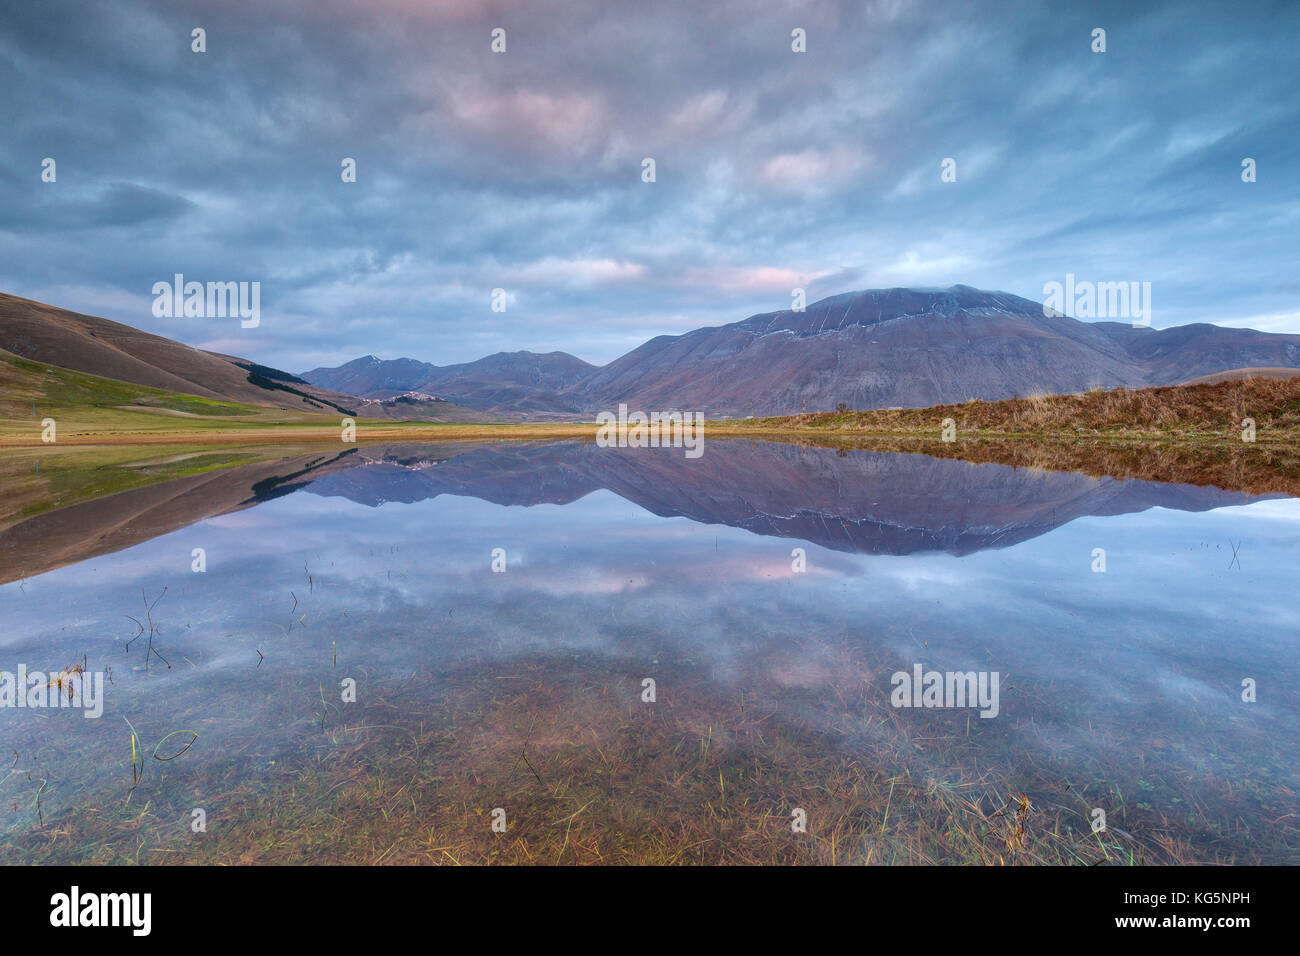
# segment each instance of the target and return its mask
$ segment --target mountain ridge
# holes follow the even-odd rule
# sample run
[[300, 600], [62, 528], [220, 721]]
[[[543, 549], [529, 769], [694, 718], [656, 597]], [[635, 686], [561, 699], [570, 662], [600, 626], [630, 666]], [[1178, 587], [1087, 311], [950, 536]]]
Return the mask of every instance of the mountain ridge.
[[580, 406], [559, 400], [559, 393], [588, 377], [597, 368], [563, 351], [540, 353], [521, 350], [495, 353], [471, 362], [440, 366], [414, 359], [381, 360], [370, 354], [333, 368], [317, 368], [302, 373], [301, 377], [323, 387], [369, 399], [390, 399], [410, 391], [431, 394], [486, 413], [508, 410], [518, 413], [579, 413]]
[[[1158, 329], [1112, 321], [1085, 321], [1062, 315], [1045, 315], [1041, 303], [1005, 292], [988, 292], [961, 284], [943, 288], [891, 288], [842, 293], [816, 301], [803, 309], [760, 313], [735, 322], [652, 338], [603, 366], [592, 366], [564, 353], [557, 353], [589, 369], [573, 366], [569, 384], [538, 381], [523, 405], [510, 390], [467, 392], [454, 376], [418, 383], [421, 389], [481, 409], [591, 415], [621, 403], [644, 409], [699, 411], [711, 417], [771, 416], [806, 411], [829, 411], [843, 403], [852, 408], [925, 407], [977, 398], [991, 401], [1039, 393], [1076, 393], [1092, 388], [1139, 388], [1174, 384], [1240, 367], [1300, 367], [1300, 337], [1199, 323]], [[303, 373], [304, 379], [345, 391], [328, 368]], [[446, 367], [464, 369], [498, 358], [539, 353], [498, 353], [478, 362]], [[367, 365], [384, 373], [391, 369], [380, 359]]]
[[803, 308], [761, 313], [734, 322], [655, 337], [600, 367], [565, 352], [500, 351], [471, 362], [441, 366], [411, 358], [384, 360], [370, 354], [332, 368], [320, 367], [295, 375], [240, 358], [210, 352], [118, 323], [0, 293], [0, 352], [140, 385], [273, 408], [413, 420], [587, 420], [622, 403], [639, 410], [699, 412], [711, 418], [764, 417], [833, 410], [842, 404], [854, 409], [909, 408], [1045, 394], [1074, 394], [1098, 388], [1169, 386], [1238, 369], [1300, 369], [1300, 336], [1196, 323], [1157, 329], [1113, 321], [1084, 321], [1058, 314], [1045, 315], [1041, 304], [1015, 295], [956, 285], [945, 288], [895, 288], [838, 293]]

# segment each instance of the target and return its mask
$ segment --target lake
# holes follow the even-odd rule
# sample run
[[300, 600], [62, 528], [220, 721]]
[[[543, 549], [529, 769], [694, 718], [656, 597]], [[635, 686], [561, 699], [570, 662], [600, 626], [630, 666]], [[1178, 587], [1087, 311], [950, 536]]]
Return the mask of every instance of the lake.
[[77, 707], [0, 707], [0, 858], [5, 862], [1079, 863], [1298, 862], [1300, 500], [900, 453], [717, 439], [695, 460], [676, 449], [599, 448], [588, 442], [342, 446], [194, 473], [94, 498], [60, 486], [76, 502], [53, 510], [28, 503], [0, 534], [0, 671], [101, 676], [100, 717]]

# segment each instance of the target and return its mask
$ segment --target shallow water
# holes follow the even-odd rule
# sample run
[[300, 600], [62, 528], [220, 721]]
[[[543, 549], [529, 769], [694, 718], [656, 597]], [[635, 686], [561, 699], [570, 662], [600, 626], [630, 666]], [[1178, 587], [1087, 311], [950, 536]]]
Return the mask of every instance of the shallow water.
[[[421, 860], [424, 848], [492, 860], [490, 812], [504, 806], [511, 840], [570, 815], [562, 860], [606, 859], [619, 826], [660, 836], [702, 809], [672, 767], [719, 785], [708, 812], [739, 792], [701, 859], [823, 860], [782, 850], [795, 791], [815, 841], [826, 780], [844, 766], [916, 782], [916, 801], [945, 787], [982, 799], [1024, 792], [1037, 813], [1075, 828], [1076, 846], [1098, 845], [1089, 821], [1101, 807], [1130, 859], [1296, 862], [1297, 790], [1300, 500], [897, 454], [715, 440], [696, 461], [673, 449], [600, 449], [587, 443], [365, 447], [284, 465], [280, 475], [220, 473], [232, 510], [189, 524], [185, 504], [162, 519], [127, 500], [95, 504], [69, 524], [86, 532], [81, 558], [47, 518], [4, 534], [8, 565], [62, 566], [0, 586], [0, 670], [58, 670], [85, 658], [87, 672], [106, 673], [102, 718], [85, 720], [77, 709], [0, 708], [0, 854], [4, 860]], [[905, 831], [880, 844], [891, 810], [837, 794], [835, 862], [969, 860], [957, 848], [911, 846]], [[894, 708], [891, 676], [916, 666], [942, 672], [998, 673], [998, 714], [981, 718], [979, 708]], [[287, 846], [240, 844], [229, 835], [235, 826], [309, 827], [314, 813], [331, 836]], [[675, 720], [639, 728], [634, 747], [610, 721]], [[159, 594], [151, 652], [144, 606]], [[757, 790], [739, 756], [771, 775]], [[41, 542], [58, 538], [60, 553], [42, 564]], [[761, 712], [775, 736], [740, 720]], [[638, 776], [637, 763], [654, 759], [654, 782]], [[356, 703], [342, 701], [344, 679], [356, 680]], [[665, 743], [698, 734], [688, 754]], [[417, 742], [436, 727], [445, 749]], [[207, 814], [207, 833], [192, 828], [196, 808]], [[1257, 700], [1243, 701], [1243, 680], [1255, 681]], [[195, 548], [205, 551], [206, 571], [192, 571]]]

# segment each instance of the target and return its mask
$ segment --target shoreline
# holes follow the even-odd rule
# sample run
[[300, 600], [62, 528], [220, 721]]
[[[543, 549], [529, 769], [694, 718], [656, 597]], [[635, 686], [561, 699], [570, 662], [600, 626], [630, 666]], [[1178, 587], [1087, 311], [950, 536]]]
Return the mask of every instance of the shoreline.
[[[341, 444], [411, 441], [522, 440], [589, 438], [594, 440], [600, 427], [595, 424], [437, 424], [413, 422], [370, 426], [358, 423], [354, 442], [342, 442], [337, 425], [297, 425], [250, 427], [225, 430], [200, 429], [133, 432], [110, 430], [65, 432], [53, 442], [42, 442], [39, 427], [29, 435], [0, 431], [0, 448], [52, 448], [72, 446], [190, 445]], [[1300, 429], [1272, 429], [1248, 444], [1229, 432], [1196, 430], [1128, 428], [1085, 430], [1076, 427], [1022, 431], [979, 428], [960, 430], [955, 440], [943, 441], [939, 428], [879, 428], [746, 425], [726, 420], [702, 425], [703, 438], [749, 438], [762, 440], [815, 439], [833, 443], [872, 439], [909, 440], [945, 445], [988, 440], [1074, 445], [1099, 442], [1110, 444], [1176, 444], [1231, 448], [1300, 446]]]
[[[772, 440], [917, 440], [946, 445], [973, 440], [1026, 441], [1070, 447], [1089, 442], [1199, 445], [1244, 448], [1300, 445], [1300, 377], [1281, 379], [1245, 379], [1206, 384], [1106, 390], [909, 408], [852, 411], [842, 404], [837, 411], [750, 418], [720, 418], [700, 422], [704, 438], [754, 438]], [[0, 447], [39, 447], [49, 445], [252, 445], [282, 443], [344, 444], [342, 426], [349, 421], [356, 442], [471, 440], [502, 441], [596, 437], [607, 424], [596, 420], [572, 422], [434, 422], [301, 416], [261, 407], [231, 405], [225, 412], [179, 417], [137, 413], [159, 411], [156, 407], [50, 402], [39, 417], [0, 417]], [[43, 442], [44, 422], [57, 423], [57, 441]], [[228, 414], [237, 414], [245, 421], [230, 421]]]

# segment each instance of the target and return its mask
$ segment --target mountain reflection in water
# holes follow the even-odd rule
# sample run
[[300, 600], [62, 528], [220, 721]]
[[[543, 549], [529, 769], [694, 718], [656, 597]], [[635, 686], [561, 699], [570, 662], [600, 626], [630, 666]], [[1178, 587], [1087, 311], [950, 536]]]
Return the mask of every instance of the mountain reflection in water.
[[502, 505], [568, 504], [604, 488], [656, 515], [741, 528], [762, 535], [798, 539], [843, 552], [904, 555], [927, 550], [962, 555], [1032, 539], [1079, 517], [1128, 514], [1158, 507], [1197, 512], [1266, 498], [1207, 487], [1107, 478], [906, 454], [863, 451], [841, 454], [831, 449], [749, 441], [712, 441], [703, 457], [690, 461], [672, 449], [604, 449], [586, 441], [543, 443], [361, 446], [216, 471], [107, 496], [45, 513], [0, 530], [0, 583], [121, 549], [213, 516], [245, 508], [301, 490], [377, 507], [387, 502], [411, 503], [448, 495], [472, 497]]
[[[11, 504], [0, 538], [0, 671], [23, 665], [52, 674], [76, 661], [106, 675], [103, 718], [11, 708], [0, 715], [12, 772], [0, 784], [0, 860], [195, 861], [628, 861], [915, 862], [1294, 861], [1297, 837], [1298, 670], [1294, 593], [1300, 500], [902, 454], [712, 440], [699, 460], [672, 449], [608, 449], [571, 441], [520, 444], [403, 444], [328, 448], [168, 480], [38, 513]], [[924, 669], [1000, 674], [999, 715], [890, 706], [891, 674]], [[128, 721], [144, 747], [198, 737], [177, 759], [151, 761], [134, 791]], [[1015, 791], [1033, 802], [1028, 846], [1009, 843], [1000, 814]], [[795, 805], [809, 810], [809, 840], [792, 842], [782, 818]], [[481, 813], [506, 805], [513, 829], [496, 841]], [[209, 809], [210, 832], [192, 841], [187, 820], [196, 805]], [[1105, 808], [1114, 831], [1101, 840], [1089, 829], [1092, 808]], [[133, 619], [157, 625], [153, 658]], [[357, 680], [357, 703], [339, 701], [341, 679]], [[1245, 678], [1258, 682], [1258, 702], [1242, 702]], [[642, 701], [645, 678], [657, 680], [657, 703]]]

